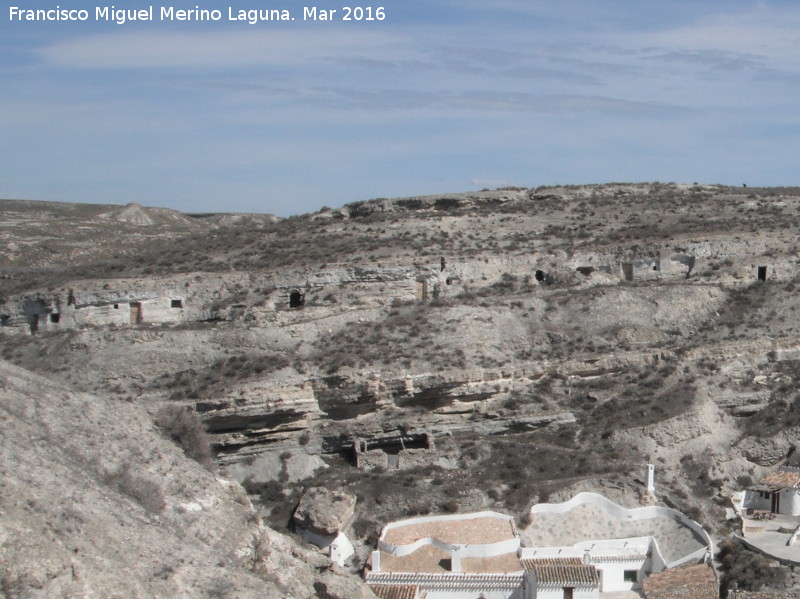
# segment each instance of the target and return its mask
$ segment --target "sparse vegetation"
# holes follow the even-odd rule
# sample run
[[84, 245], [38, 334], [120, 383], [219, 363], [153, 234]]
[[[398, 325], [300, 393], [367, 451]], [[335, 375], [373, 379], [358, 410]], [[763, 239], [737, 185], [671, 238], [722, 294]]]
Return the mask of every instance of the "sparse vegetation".
[[213, 462], [208, 437], [202, 422], [194, 411], [189, 408], [176, 406], [163, 406], [156, 414], [155, 421], [165, 435], [181, 447], [186, 455], [206, 467], [211, 469]]
[[716, 558], [720, 563], [723, 574], [721, 581], [721, 597], [725, 598], [734, 583], [740, 590], [755, 591], [760, 591], [765, 588], [782, 589], [787, 578], [786, 569], [773, 565], [767, 558], [747, 550], [740, 543], [733, 539], [727, 539], [719, 544]]
[[121, 492], [133, 498], [149, 512], [156, 514], [160, 513], [165, 507], [165, 500], [163, 490], [156, 480], [143, 473], [135, 472], [129, 462], [124, 462], [115, 470], [107, 472], [105, 476], [106, 485], [114, 486]]
[[152, 386], [171, 391], [170, 397], [175, 400], [190, 399], [203, 399], [224, 396], [226, 387], [242, 384], [247, 381], [266, 376], [290, 365], [288, 358], [276, 353], [263, 353], [259, 355], [239, 355], [215, 361], [206, 368], [196, 368], [175, 372], [165, 372]]
[[438, 369], [464, 368], [466, 364], [463, 349], [447, 345], [440, 337], [443, 327], [442, 321], [445, 313], [442, 309], [446, 303], [423, 303], [395, 304], [385, 319], [377, 323], [367, 323], [351, 322], [329, 337], [320, 339], [315, 344], [315, 349], [307, 362], [317, 365], [328, 374], [334, 374], [344, 367], [361, 368], [371, 365], [412, 367], [414, 363], [427, 363]]

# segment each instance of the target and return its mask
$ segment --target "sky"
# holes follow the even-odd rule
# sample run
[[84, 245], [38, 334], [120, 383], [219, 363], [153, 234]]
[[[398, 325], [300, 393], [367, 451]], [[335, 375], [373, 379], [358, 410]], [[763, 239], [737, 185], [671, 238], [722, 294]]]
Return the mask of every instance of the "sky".
[[[163, 206], [189, 212], [264, 212], [287, 216], [366, 199], [458, 192], [497, 187], [644, 181], [797, 186], [800, 163], [800, 2], [774, 0], [672, 0], [663, 3], [638, 0], [395, 0], [356, 4], [284, 0], [177, 1], [118, 0], [115, 5], [83, 0], [8, 0], [0, 12], [0, 198]], [[12, 11], [56, 8], [87, 11], [87, 21], [32, 21], [13, 17]], [[116, 10], [153, 9], [153, 20], [119, 23], [96, 18], [98, 8], [114, 6]], [[220, 10], [219, 21], [160, 19], [162, 8]], [[253, 8], [286, 10], [294, 20], [250, 22], [228, 19]], [[345, 6], [359, 6], [379, 20], [345, 20]], [[331, 20], [304, 20], [304, 8], [317, 6], [317, 16], [334, 9]]]

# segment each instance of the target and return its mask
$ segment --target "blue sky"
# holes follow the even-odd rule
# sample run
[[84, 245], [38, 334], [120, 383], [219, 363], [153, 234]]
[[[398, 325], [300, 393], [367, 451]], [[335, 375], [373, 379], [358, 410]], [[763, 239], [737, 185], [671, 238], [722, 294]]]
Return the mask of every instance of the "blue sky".
[[[800, 7], [796, 2], [761, 1], [521, 0], [389, 0], [368, 6], [384, 6], [386, 19], [372, 22], [302, 22], [303, 6], [340, 9], [348, 3], [258, 0], [189, 2], [119, 0], [117, 8], [161, 7], [221, 9], [221, 22], [144, 22], [121, 24], [94, 21], [94, 9], [103, 2], [10, 0], [0, 13], [0, 198], [145, 204], [189, 211], [269, 212], [284, 216], [369, 198], [477, 190], [486, 187], [626, 181], [662, 181], [765, 185], [797, 185], [800, 156]], [[27, 9], [86, 8], [92, 16], [88, 22], [11, 22], [8, 4]], [[250, 24], [227, 21], [227, 9], [287, 8], [296, 21]]]

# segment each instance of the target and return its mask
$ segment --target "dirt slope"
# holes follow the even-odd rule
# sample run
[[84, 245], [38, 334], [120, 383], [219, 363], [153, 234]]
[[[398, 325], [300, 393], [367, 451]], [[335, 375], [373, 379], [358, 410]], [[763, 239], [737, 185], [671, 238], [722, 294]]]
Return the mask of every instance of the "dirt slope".
[[327, 571], [327, 559], [264, 527], [238, 484], [215, 475], [189, 459], [154, 427], [148, 414], [138, 406], [74, 392], [3, 362], [0, 370], [0, 596], [11, 598], [58, 597], [238, 597], [318, 597], [314, 584], [333, 579], [354, 593], [367, 593], [355, 580]]

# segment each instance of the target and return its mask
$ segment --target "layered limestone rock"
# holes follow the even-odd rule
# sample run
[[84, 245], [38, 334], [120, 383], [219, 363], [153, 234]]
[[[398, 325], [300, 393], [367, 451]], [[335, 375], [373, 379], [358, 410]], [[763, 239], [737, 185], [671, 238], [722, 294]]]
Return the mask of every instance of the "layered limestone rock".
[[[358, 441], [366, 441], [371, 448], [427, 445], [427, 440], [465, 430], [471, 430], [486, 434], [537, 429], [552, 424], [575, 422], [570, 411], [550, 409], [534, 404], [512, 413], [501, 408], [512, 392], [523, 390], [540, 377], [541, 371], [484, 371], [431, 373], [387, 379], [374, 375], [353, 378], [338, 376], [316, 379], [309, 384], [263, 387], [260, 393], [252, 393], [252, 387], [239, 399], [198, 402], [197, 409], [203, 418], [224, 463], [234, 462], [263, 451], [287, 451], [300, 445], [308, 453], [332, 453], [351, 452]], [[426, 415], [422, 420], [413, 416], [420, 410]]]

